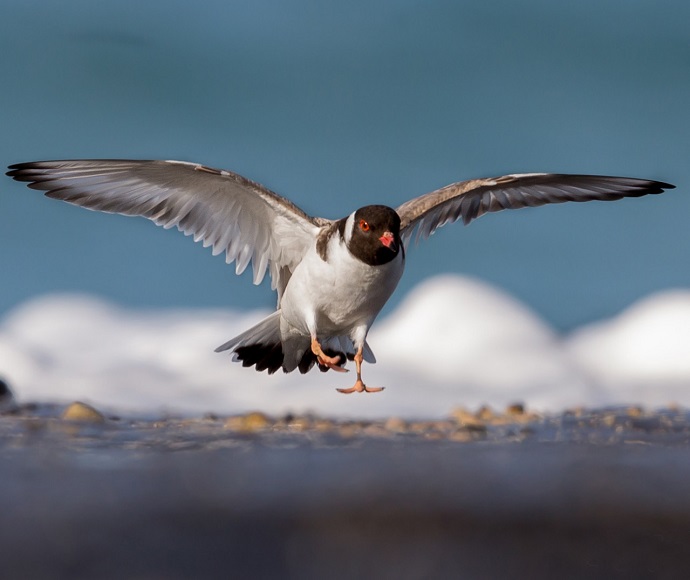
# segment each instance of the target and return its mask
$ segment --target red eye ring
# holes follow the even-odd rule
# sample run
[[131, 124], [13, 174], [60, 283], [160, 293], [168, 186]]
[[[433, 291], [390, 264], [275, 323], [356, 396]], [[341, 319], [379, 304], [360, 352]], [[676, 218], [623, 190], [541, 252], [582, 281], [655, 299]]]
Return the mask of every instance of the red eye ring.
[[359, 222], [359, 226], [362, 231], [366, 232], [370, 230], [370, 227], [368, 223], [363, 219], [362, 218]]

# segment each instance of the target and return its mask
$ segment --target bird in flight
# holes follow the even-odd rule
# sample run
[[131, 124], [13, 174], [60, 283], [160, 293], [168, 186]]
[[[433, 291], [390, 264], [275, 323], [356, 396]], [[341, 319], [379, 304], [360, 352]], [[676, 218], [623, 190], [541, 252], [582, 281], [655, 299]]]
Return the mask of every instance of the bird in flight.
[[225, 253], [227, 263], [235, 262], [238, 275], [252, 262], [254, 284], [259, 284], [268, 270], [277, 298], [277, 311], [215, 350], [232, 352], [234, 360], [260, 371], [308, 372], [312, 368], [345, 372], [346, 358], [355, 361], [356, 384], [339, 392], [379, 392], [383, 387], [369, 387], [362, 381], [362, 362], [375, 363], [375, 357], [366, 340], [371, 325], [395, 289], [405, 268], [405, 248], [411, 237], [427, 238], [443, 225], [462, 219], [465, 225], [485, 213], [569, 201], [612, 200], [660, 193], [675, 186], [658, 181], [621, 177], [540, 173], [516, 174], [457, 182], [408, 201], [394, 209], [384, 205], [367, 205], [338, 220], [310, 216], [288, 200], [261, 185], [235, 173], [183, 161], [107, 160], [71, 160], [22, 163], [10, 166], [7, 175], [51, 197], [93, 210], [148, 218], [164, 228], [175, 227], [213, 250], [214, 255]]

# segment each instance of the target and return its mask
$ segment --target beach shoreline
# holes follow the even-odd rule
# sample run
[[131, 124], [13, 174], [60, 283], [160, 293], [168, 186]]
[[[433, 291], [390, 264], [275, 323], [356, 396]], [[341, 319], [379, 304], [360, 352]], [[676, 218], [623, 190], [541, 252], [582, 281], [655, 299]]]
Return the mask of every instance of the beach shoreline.
[[455, 410], [441, 421], [405, 421], [394, 417], [378, 421], [341, 421], [310, 415], [273, 418], [258, 412], [235, 416], [167, 417], [148, 419], [94, 415], [69, 417], [70, 405], [28, 404], [0, 416], [3, 476], [0, 480], [1, 577], [84, 578], [300, 577], [480, 578], [528, 574], [532, 577], [680, 577], [690, 564], [690, 500], [686, 490], [690, 475], [690, 414], [679, 407], [652, 411], [639, 408], [583, 409], [537, 416], [518, 405], [504, 412]]

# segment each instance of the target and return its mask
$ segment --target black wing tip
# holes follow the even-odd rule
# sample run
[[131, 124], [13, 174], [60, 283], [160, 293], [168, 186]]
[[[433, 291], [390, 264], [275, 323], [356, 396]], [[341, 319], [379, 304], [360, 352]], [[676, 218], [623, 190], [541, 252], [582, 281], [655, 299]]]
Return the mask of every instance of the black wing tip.
[[28, 188], [41, 191], [45, 191], [47, 189], [43, 182], [50, 180], [50, 177], [44, 175], [34, 170], [41, 169], [40, 165], [36, 163], [23, 163], [9, 166], [6, 175], [16, 181], [22, 183], [26, 183]]
[[45, 169], [50, 166], [50, 164], [56, 162], [36, 161], [26, 162], [9, 165], [7, 169], [6, 175], [17, 181], [28, 182], [37, 181], [38, 176], [34, 171], [36, 170]]
[[37, 161], [33, 161], [17, 163], [9, 165], [8, 168], [10, 170], [14, 170], [35, 169], [47, 167], [56, 164], [63, 163], [66, 161], [56, 160], [39, 160]]
[[630, 186], [651, 193], [662, 193], [664, 190], [675, 189], [675, 185], [667, 182], [651, 179], [625, 177], [613, 177], [610, 179], [632, 182]]
[[654, 195], [663, 193], [667, 190], [671, 190], [676, 188], [676, 186], [672, 184], [664, 182], [656, 181], [649, 181], [646, 187], [641, 188], [639, 191], [641, 195], [645, 195], [649, 194]]
[[8, 166], [8, 170], [5, 175], [14, 179], [18, 181], [24, 181], [27, 179], [22, 179], [24, 176], [24, 172], [33, 168], [34, 163], [19, 163]]
[[89, 164], [96, 163], [105, 164], [160, 163], [167, 163], [168, 161], [144, 159], [123, 159], [104, 158], [100, 159], [59, 159], [25, 162], [8, 165], [6, 175], [16, 179], [22, 172], [37, 170], [47, 170], [72, 166], [76, 164]]
[[634, 179], [640, 183], [637, 187], [641, 191], [645, 193], [649, 193], [653, 194], [658, 193], [662, 193], [666, 190], [676, 189], [676, 185], [665, 182], [654, 180], [638, 179]]
[[677, 187], [673, 184], [662, 182], [655, 181], [654, 184], [662, 189], [662, 191], [667, 190], [671, 190], [676, 188]]

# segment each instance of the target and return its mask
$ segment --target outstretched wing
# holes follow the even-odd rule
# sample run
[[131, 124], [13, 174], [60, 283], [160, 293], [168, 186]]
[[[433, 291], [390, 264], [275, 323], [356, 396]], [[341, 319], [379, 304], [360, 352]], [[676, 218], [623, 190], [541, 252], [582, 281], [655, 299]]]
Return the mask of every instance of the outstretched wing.
[[633, 178], [600, 176], [538, 173], [526, 174], [513, 174], [495, 178], [479, 179], [455, 183], [411, 200], [396, 209], [401, 218], [401, 234], [406, 242], [417, 227], [417, 237], [427, 238], [439, 227], [462, 218], [465, 225], [474, 219], [489, 212], [570, 201], [581, 202], [595, 200], [616, 200], [626, 197], [637, 197], [649, 194], [657, 194], [676, 187], [667, 183]]
[[10, 166], [8, 175], [18, 181], [27, 182], [31, 188], [45, 191], [47, 196], [94, 210], [145, 217], [166, 228], [176, 227], [186, 235], [203, 242], [204, 247], [212, 246], [214, 256], [225, 251], [227, 264], [236, 261], [236, 271], [239, 275], [252, 262], [255, 285], [260, 283], [269, 267], [272, 279], [272, 288], [277, 288], [280, 296], [291, 273], [314, 241], [320, 227], [330, 221], [309, 216], [289, 201], [260, 185], [237, 174], [192, 163], [177, 161], [105, 160], [71, 160], [30, 162]]

